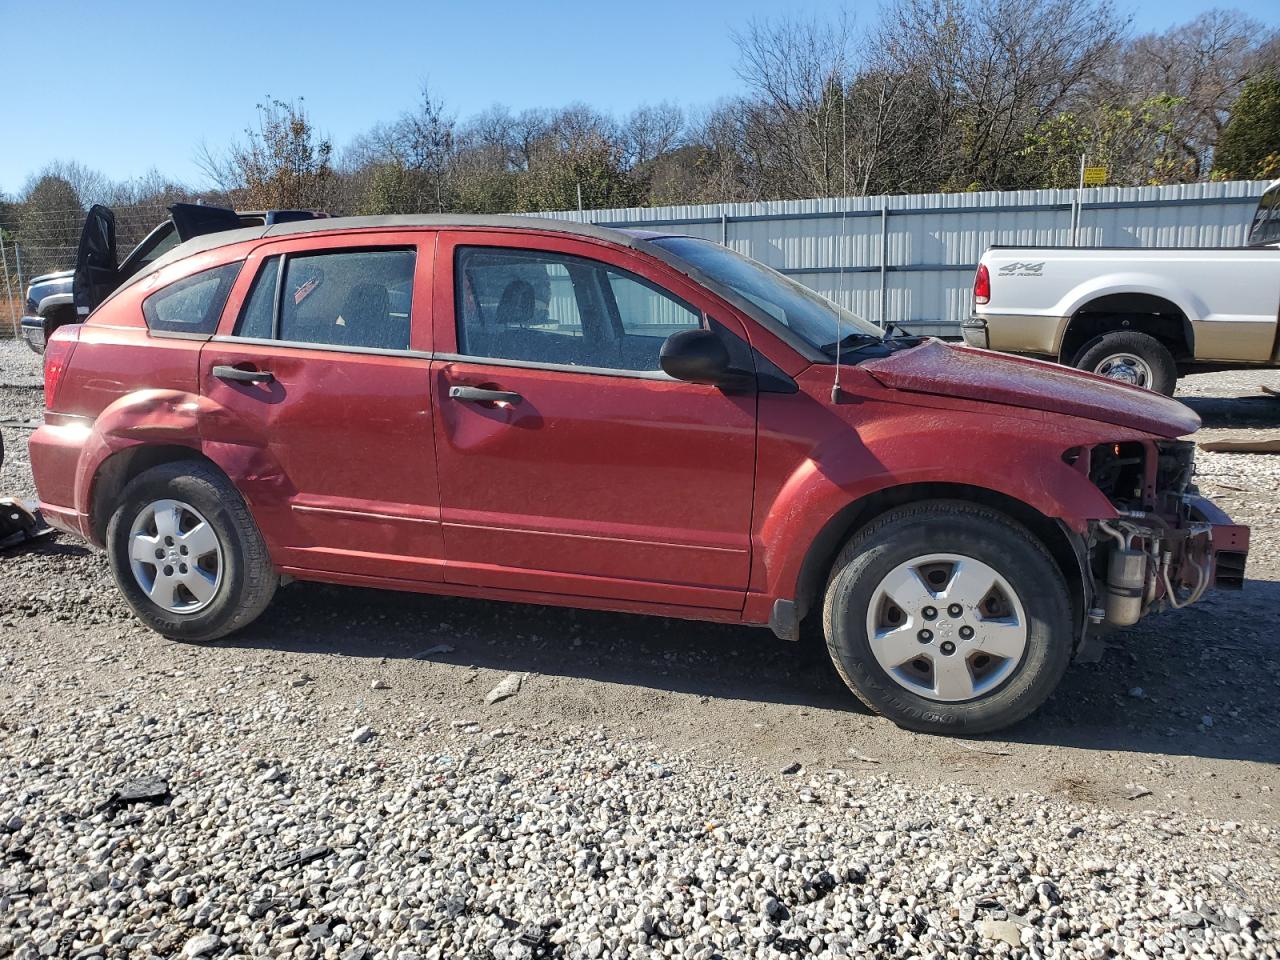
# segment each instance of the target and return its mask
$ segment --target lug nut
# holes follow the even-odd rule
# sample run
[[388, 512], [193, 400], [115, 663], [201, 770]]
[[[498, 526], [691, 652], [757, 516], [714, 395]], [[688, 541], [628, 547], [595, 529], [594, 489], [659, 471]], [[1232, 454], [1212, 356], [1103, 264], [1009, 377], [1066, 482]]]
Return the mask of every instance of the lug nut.
[[918, 632], [918, 639], [920, 643], [926, 644], [932, 642], [933, 638], [933, 634], [931, 630], [923, 629]]
[[974, 631], [972, 627], [965, 625], [960, 628], [958, 632], [961, 638], [966, 640], [971, 639], [974, 635]]
[[936, 619], [937, 615], [937, 609], [931, 606], [927, 606], [923, 608], [922, 613], [923, 618], [928, 621], [932, 621]]
[[941, 644], [940, 650], [943, 654], [948, 656], [954, 653], [956, 649], [955, 644], [950, 641], [946, 641]]
[[963, 613], [963, 609], [961, 605], [957, 603], [949, 605], [948, 612], [951, 617], [960, 617]]

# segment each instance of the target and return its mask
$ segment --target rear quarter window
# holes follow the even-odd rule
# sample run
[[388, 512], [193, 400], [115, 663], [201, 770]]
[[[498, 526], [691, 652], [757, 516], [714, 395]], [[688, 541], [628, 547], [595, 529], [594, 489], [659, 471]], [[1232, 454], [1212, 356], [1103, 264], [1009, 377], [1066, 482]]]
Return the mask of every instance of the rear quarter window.
[[213, 335], [228, 295], [241, 266], [237, 261], [197, 273], [174, 282], [147, 297], [143, 304], [143, 313], [149, 330], [154, 333], [180, 333], [198, 335]]

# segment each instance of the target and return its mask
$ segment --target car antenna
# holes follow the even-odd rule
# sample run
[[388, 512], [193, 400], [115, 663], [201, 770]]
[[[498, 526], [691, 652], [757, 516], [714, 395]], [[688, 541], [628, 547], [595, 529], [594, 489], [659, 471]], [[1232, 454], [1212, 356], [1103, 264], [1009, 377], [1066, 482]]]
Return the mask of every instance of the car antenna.
[[[837, 302], [837, 321], [835, 355], [835, 370], [831, 396], [832, 404], [841, 404], [841, 350], [843, 337], [842, 324], [842, 310]], [[843, 289], [843, 255], [844, 241], [847, 234], [847, 210], [842, 213], [841, 243], [838, 254], [839, 260], [839, 266], [837, 286], [837, 293]]]
[[[843, 182], [843, 189], [840, 245], [837, 247], [838, 265], [837, 295], [843, 291], [844, 256], [847, 245], [847, 222], [849, 185], [846, 110], [848, 95], [841, 80], [841, 107]], [[831, 398], [833, 404], [841, 404], [841, 347], [843, 338], [842, 323], [842, 311], [837, 301], [837, 316], [835, 370]]]

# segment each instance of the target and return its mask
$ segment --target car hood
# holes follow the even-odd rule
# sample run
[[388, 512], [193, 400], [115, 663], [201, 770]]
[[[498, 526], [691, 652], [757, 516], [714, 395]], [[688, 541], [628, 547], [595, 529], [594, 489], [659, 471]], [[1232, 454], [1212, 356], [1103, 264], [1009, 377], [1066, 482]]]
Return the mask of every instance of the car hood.
[[48, 273], [32, 278], [28, 281], [31, 286], [40, 283], [52, 280], [65, 279], [69, 279], [73, 277], [74, 273], [73, 269], [58, 271]]
[[898, 351], [889, 356], [860, 364], [862, 370], [886, 387], [910, 392], [963, 398], [1021, 407], [1120, 425], [1171, 438], [1190, 434], [1200, 427], [1199, 417], [1185, 405], [1153, 392], [1055, 364], [928, 340], [916, 347]]

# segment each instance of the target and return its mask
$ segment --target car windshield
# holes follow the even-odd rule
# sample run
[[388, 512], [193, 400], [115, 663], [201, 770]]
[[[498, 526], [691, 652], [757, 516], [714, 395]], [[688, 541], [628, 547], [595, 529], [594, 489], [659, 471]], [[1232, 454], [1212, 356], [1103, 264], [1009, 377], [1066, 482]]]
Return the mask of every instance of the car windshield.
[[837, 305], [825, 297], [757, 261], [747, 258], [711, 241], [688, 237], [663, 237], [652, 242], [683, 260], [752, 303], [815, 347], [833, 354], [838, 340], [846, 347], [857, 341], [880, 341], [884, 335], [877, 326]]

